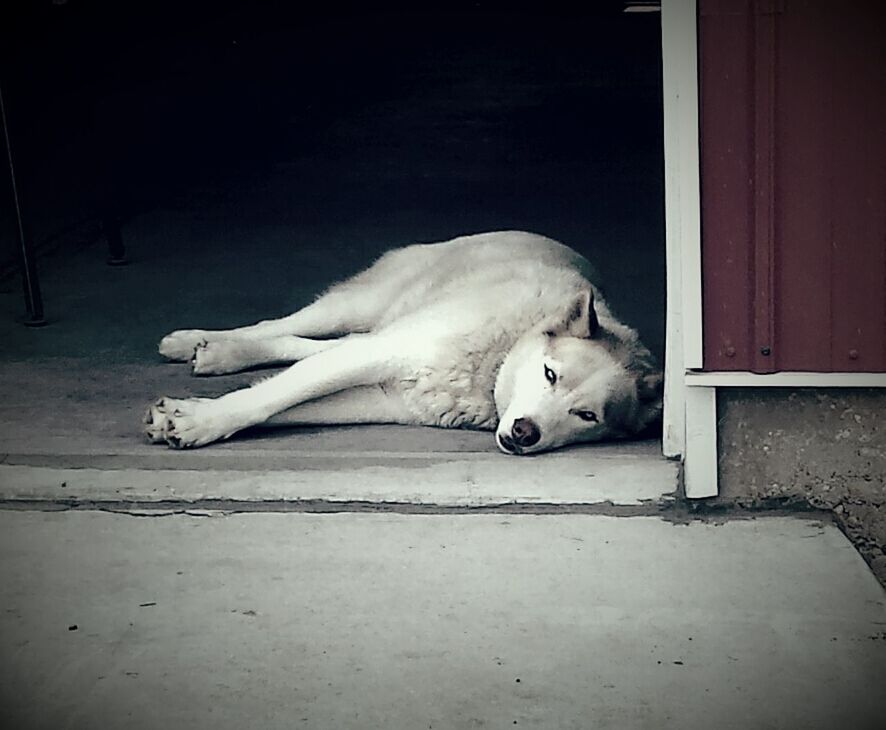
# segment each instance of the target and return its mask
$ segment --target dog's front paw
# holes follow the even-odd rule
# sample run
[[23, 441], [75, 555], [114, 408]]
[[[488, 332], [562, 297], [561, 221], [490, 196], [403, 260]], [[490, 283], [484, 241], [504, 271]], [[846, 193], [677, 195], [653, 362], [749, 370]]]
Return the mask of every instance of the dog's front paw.
[[223, 409], [218, 400], [210, 398], [195, 398], [179, 399], [163, 398], [158, 402], [165, 415], [165, 422], [163, 428], [164, 439], [169, 446], [179, 449], [200, 447], [218, 440], [226, 439], [239, 429], [235, 421]]
[[147, 438], [150, 443], [162, 443], [166, 441], [166, 426], [167, 422], [165, 406], [165, 399], [160, 399], [149, 406], [143, 418], [144, 432]]
[[159, 353], [170, 360], [187, 362], [193, 357], [195, 349], [200, 343], [205, 343], [207, 334], [205, 330], [177, 330], [163, 337], [159, 344]]

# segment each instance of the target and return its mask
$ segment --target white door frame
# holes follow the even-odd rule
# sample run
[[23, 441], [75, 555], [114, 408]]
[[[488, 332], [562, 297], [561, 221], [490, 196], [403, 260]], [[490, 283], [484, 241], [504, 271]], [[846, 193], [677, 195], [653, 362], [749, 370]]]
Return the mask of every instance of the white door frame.
[[[716, 479], [704, 489], [699, 487], [705, 481], [698, 469], [702, 464], [700, 455], [711, 456], [710, 422], [715, 403], [713, 390], [688, 394], [685, 372], [702, 366], [702, 321], [698, 102], [696, 0], [662, 0], [661, 13], [665, 182], [666, 306], [665, 382], [662, 453], [669, 457], [682, 457], [686, 466], [684, 485], [688, 496], [712, 496], [716, 494]], [[713, 444], [716, 460], [716, 439], [714, 435]], [[709, 464], [704, 473], [711, 474]]]

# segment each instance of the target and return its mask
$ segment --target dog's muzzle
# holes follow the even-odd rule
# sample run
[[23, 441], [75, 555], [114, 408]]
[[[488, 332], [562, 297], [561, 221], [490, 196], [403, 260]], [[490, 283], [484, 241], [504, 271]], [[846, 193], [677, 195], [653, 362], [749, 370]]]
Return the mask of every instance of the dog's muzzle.
[[504, 451], [510, 454], [519, 454], [523, 453], [524, 449], [532, 446], [540, 440], [541, 436], [540, 430], [537, 424], [529, 418], [518, 418], [514, 422], [509, 433], [496, 432], [496, 439], [500, 448]]

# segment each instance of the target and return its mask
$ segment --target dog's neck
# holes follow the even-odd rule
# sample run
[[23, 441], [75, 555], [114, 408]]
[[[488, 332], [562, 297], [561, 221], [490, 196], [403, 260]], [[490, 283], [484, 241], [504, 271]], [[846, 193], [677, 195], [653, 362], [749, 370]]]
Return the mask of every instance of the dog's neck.
[[493, 392], [493, 396], [497, 413], [500, 417], [506, 410], [512, 399], [515, 385], [515, 374], [530, 340], [538, 337], [545, 328], [545, 325], [539, 325], [520, 337], [507, 352], [500, 365], [496, 374]]

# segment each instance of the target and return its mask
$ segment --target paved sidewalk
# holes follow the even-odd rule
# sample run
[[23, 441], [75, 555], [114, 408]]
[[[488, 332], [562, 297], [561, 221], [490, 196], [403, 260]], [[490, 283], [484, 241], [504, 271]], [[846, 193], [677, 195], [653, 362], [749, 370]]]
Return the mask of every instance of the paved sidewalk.
[[714, 524], [675, 525], [657, 519], [590, 516], [302, 514], [140, 517], [85, 512], [45, 513], [0, 511], [0, 652], [0, 726], [11, 728], [213, 728], [337, 728], [613, 728], [617, 729], [876, 728], [886, 716], [886, 596], [853, 548], [833, 526], [813, 520], [783, 517]]

